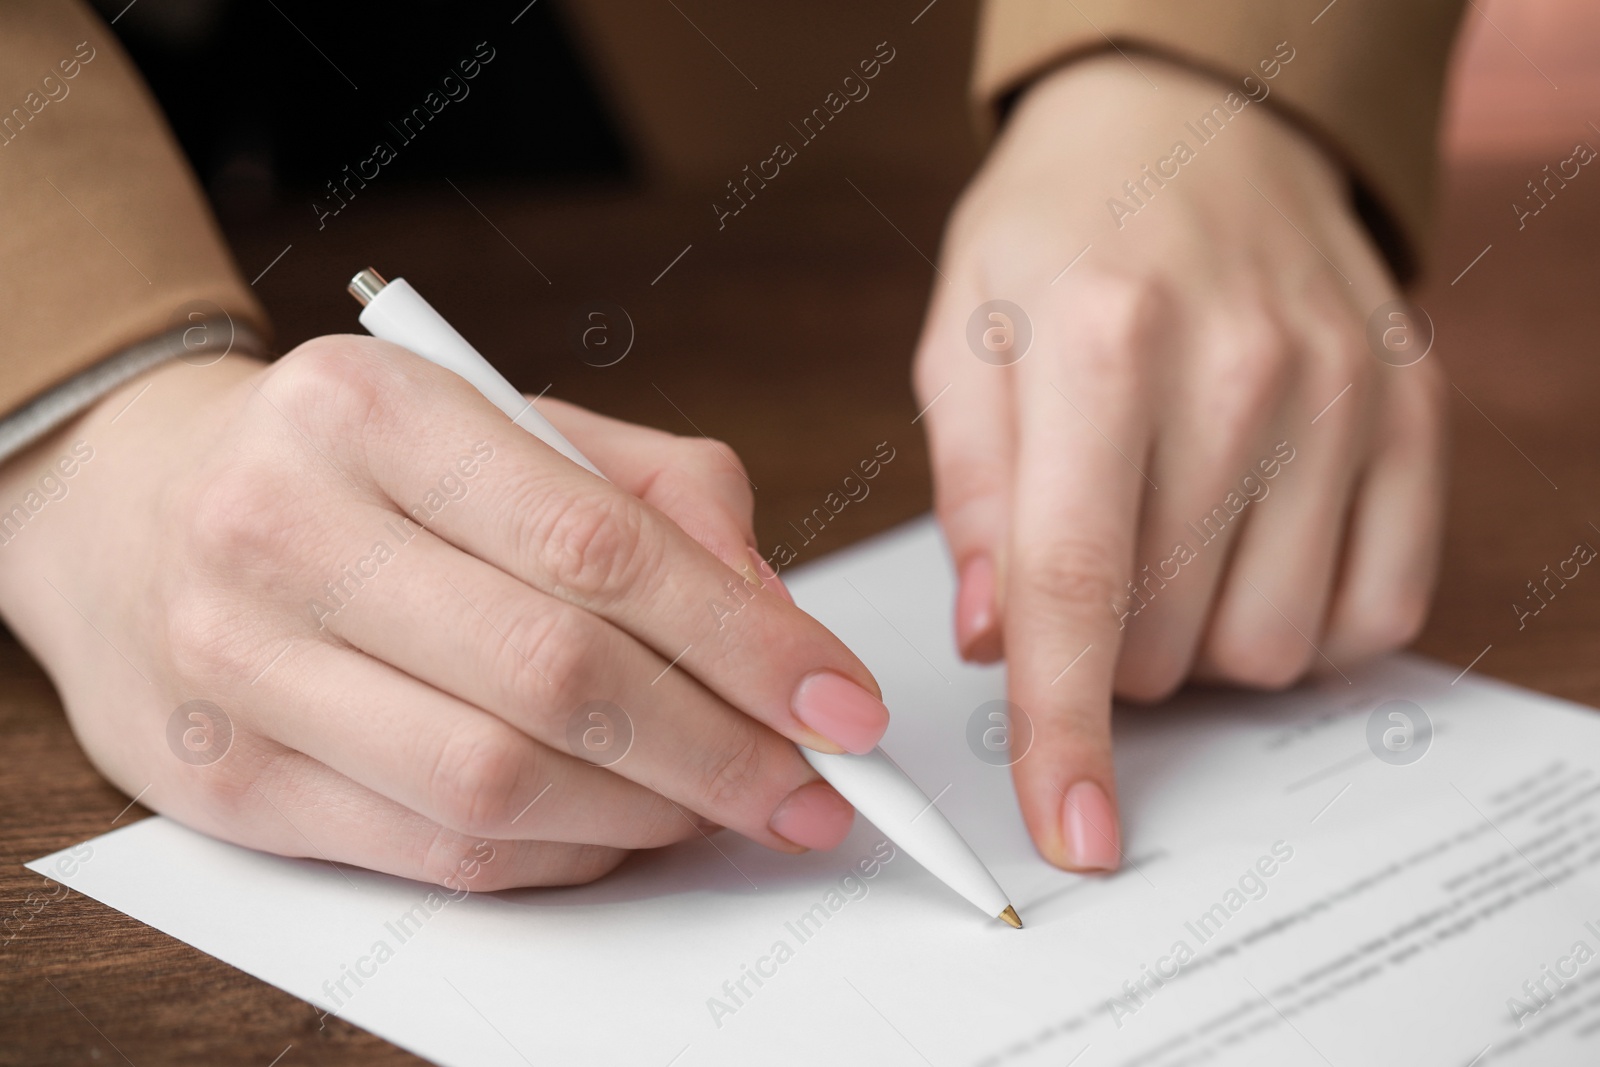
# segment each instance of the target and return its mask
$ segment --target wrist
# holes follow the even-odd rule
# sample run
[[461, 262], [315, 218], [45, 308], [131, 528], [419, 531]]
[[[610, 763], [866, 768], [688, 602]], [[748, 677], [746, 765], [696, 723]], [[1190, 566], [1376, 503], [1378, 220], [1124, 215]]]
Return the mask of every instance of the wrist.
[[1218, 141], [1227, 146], [1235, 167], [1261, 174], [1253, 164], [1264, 163], [1273, 172], [1288, 166], [1322, 184], [1339, 199], [1347, 198], [1347, 179], [1337, 159], [1292, 118], [1270, 103], [1270, 83], [1253, 77], [1239, 82], [1155, 54], [1098, 52], [1063, 64], [1040, 77], [1019, 95], [1005, 134], [1007, 144], [1049, 145], [1072, 152], [1078, 165], [1108, 162], [1121, 173], [1131, 160], [1143, 162], [1173, 155], [1183, 144], [1185, 157], [1201, 153]]

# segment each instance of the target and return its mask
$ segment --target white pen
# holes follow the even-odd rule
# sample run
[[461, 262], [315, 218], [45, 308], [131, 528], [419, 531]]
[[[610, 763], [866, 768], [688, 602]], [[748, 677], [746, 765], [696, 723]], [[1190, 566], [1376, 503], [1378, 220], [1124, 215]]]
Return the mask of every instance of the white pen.
[[[864, 755], [828, 754], [797, 746], [808, 763], [866, 818], [929, 871], [984, 912], [1020, 929], [1021, 920], [991, 873], [927, 795], [878, 747]], [[373, 336], [400, 346], [464, 378], [515, 423], [564, 456], [599, 477], [606, 477], [546, 419], [402, 277], [389, 282], [370, 268], [355, 275], [347, 289], [363, 307], [358, 320]]]

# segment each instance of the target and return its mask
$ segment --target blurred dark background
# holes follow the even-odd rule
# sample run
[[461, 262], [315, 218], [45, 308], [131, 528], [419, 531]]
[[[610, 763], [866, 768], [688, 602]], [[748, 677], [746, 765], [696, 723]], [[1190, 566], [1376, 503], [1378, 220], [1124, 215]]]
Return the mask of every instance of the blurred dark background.
[[[385, 182], [497, 177], [536, 184], [625, 179], [630, 170], [621, 135], [602, 102], [554, 3], [523, 0], [446, 3], [435, 0], [389, 0], [381, 5], [318, 3], [299, 0], [101, 0], [94, 0], [147, 80], [219, 213], [232, 220], [258, 213], [292, 191], [316, 191], [369, 154], [377, 140], [396, 146], [398, 158], [383, 170]], [[393, 127], [432, 91], [448, 101], [420, 137], [407, 144]], [[495, 56], [470, 79], [462, 78], [458, 66], [484, 41]], [[447, 75], [456, 79], [451, 101], [440, 88]]]

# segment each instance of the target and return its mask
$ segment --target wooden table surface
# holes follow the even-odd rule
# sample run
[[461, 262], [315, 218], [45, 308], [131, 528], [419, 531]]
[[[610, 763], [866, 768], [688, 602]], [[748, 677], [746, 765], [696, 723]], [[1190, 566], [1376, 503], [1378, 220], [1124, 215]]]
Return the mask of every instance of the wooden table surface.
[[[783, 189], [719, 234], [704, 204], [615, 192], [566, 196], [468, 189], [483, 217], [448, 189], [378, 198], [317, 234], [297, 213], [258, 222], [232, 235], [247, 277], [294, 244], [258, 285], [278, 320], [283, 344], [356, 325], [342, 284], [359, 265], [407, 275], [528, 390], [543, 389], [629, 419], [726, 440], [745, 458], [756, 486], [760, 542], [773, 543], [882, 440], [898, 451], [868, 499], [847, 509], [809, 551], [821, 554], [926, 510], [930, 481], [906, 371], [931, 272], [916, 247], [933, 256], [949, 190], [931, 190], [912, 201], [887, 189], [873, 197], [904, 237], [841, 181], [837, 187]], [[1512, 606], [1543, 567], [1567, 558], [1579, 540], [1600, 545], [1600, 420], [1596, 419], [1600, 293], [1600, 177], [1586, 174], [1520, 233], [1508, 204], [1547, 159], [1452, 168], [1434, 280], [1418, 295], [1438, 329], [1433, 355], [1448, 366], [1455, 453], [1445, 559], [1437, 602], [1419, 650], [1473, 670], [1590, 704], [1600, 703], [1600, 578], [1583, 573], [1521, 631]], [[0, 917], [14, 917], [0, 941], [0, 1063], [273, 1064], [418, 1062], [408, 1054], [338, 1020], [321, 1029], [313, 1007], [22, 868], [21, 863], [148, 815], [98, 776], [75, 745], [48, 679], [16, 644], [0, 638]], [[623, 305], [635, 325], [636, 343], [622, 363], [602, 369], [583, 365], [565, 340], [573, 310], [595, 298]]]

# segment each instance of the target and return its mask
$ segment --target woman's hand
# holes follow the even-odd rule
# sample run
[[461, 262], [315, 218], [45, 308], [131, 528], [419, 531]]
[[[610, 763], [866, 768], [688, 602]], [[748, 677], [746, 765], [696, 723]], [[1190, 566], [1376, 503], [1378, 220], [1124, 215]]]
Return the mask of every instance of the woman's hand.
[[1375, 357], [1366, 324], [1398, 291], [1351, 206], [1344, 176], [1314, 144], [1258, 102], [1227, 108], [1228, 86], [1147, 57], [1137, 61], [1159, 91], [1118, 55], [1066, 66], [1029, 90], [953, 217], [914, 372], [927, 417], [940, 517], [958, 567], [957, 641], [971, 660], [1008, 658], [1011, 698], [1030, 718], [1033, 747], [1013, 768], [1022, 809], [1038, 848], [1053, 864], [1072, 869], [1114, 869], [1120, 858], [1109, 722], [1112, 696], [1159, 701], [1189, 677], [1263, 687], [1284, 687], [1312, 669], [1331, 673], [1411, 640], [1423, 622], [1436, 569], [1444, 478], [1442, 378], [1434, 361]]
[[659, 846], [725, 826], [774, 849], [832, 848], [848, 833], [853, 811], [800, 757], [790, 741], [827, 751], [871, 749], [888, 723], [875, 681], [850, 651], [755, 570], [749, 485], [726, 447], [623, 424], [550, 400], [539, 406], [615, 483], [596, 479], [512, 424], [461, 380], [401, 349], [367, 337], [324, 337], [267, 366], [235, 356], [208, 368], [173, 362], [147, 375], [0, 471], [0, 501], [23, 500], [47, 478], [44, 504], [0, 549], [0, 603], [10, 624], [52, 674], [85, 751], [110, 780], [148, 805], [220, 838], [287, 855], [318, 857], [469, 889], [582, 882], [612, 869], [629, 850]]

